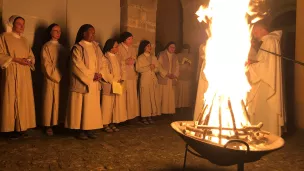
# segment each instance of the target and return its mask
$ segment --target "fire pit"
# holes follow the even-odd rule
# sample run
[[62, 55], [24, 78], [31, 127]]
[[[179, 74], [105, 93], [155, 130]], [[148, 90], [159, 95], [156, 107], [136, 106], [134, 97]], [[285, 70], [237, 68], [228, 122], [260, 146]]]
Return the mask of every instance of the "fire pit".
[[[207, 7], [201, 6], [197, 13], [199, 21], [204, 21], [208, 26], [207, 30], [208, 38], [205, 49], [205, 68], [202, 67], [201, 78], [206, 78], [208, 82], [208, 88], [198, 86], [198, 92], [194, 115], [196, 121], [184, 121], [174, 122], [170, 125], [183, 139], [187, 143], [186, 148], [184, 164], [184, 169], [186, 162], [187, 152], [206, 159], [215, 164], [223, 166], [238, 164], [238, 170], [244, 170], [244, 163], [257, 161], [263, 156], [284, 146], [284, 139], [263, 130], [262, 131], [263, 123], [255, 123], [255, 125], [250, 124], [250, 115], [247, 110], [247, 94], [251, 88], [246, 75], [246, 68], [244, 65], [248, 59], [248, 56], [251, 44], [251, 29], [250, 20], [257, 20], [251, 17], [258, 14], [251, 9], [255, 9], [251, 5], [258, 0], [228, 0], [224, 1], [214, 0], [210, 0]], [[189, 146], [196, 151], [194, 153]], [[206, 92], [202, 93], [205, 88]]]
[[[246, 142], [238, 139], [232, 139], [228, 141], [225, 145], [222, 145], [205, 140], [203, 140], [195, 136], [190, 135], [185, 133], [186, 127], [190, 125], [195, 125], [195, 121], [179, 121], [171, 123], [171, 126], [186, 143], [186, 148], [184, 162], [184, 169], [186, 164], [187, 151], [195, 155], [206, 159], [210, 161], [211, 163], [222, 166], [228, 166], [238, 164], [238, 171], [244, 170], [244, 163], [252, 162], [260, 160], [261, 157], [269, 153], [281, 148], [284, 144], [284, 140], [282, 138], [272, 134], [265, 135], [264, 140], [265, 141], [262, 146], [255, 145], [250, 145]], [[193, 149], [197, 152], [195, 153], [189, 149], [189, 145]], [[245, 146], [245, 148], [239, 148]]]

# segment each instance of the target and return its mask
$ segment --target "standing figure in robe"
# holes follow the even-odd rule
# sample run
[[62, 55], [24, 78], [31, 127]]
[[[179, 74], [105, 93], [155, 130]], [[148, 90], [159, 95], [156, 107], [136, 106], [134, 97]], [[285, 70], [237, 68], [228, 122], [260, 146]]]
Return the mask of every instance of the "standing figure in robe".
[[97, 137], [93, 130], [102, 128], [103, 127], [100, 103], [101, 84], [100, 82], [102, 78], [101, 72], [102, 60], [103, 55], [99, 46], [97, 42], [94, 41], [95, 35], [95, 30], [93, 26], [89, 24], [83, 24], [78, 31], [76, 39], [75, 44], [72, 49], [71, 59], [70, 69], [71, 67], [70, 85], [69, 104], [67, 108], [67, 112], [65, 124], [67, 128], [79, 130], [78, 138], [84, 140], [90, 138], [94, 139]]
[[183, 47], [183, 48], [181, 53], [177, 54], [179, 62], [179, 73], [180, 73], [176, 88], [176, 108], [181, 108], [188, 107], [192, 106], [193, 103], [192, 98], [192, 90], [191, 92], [193, 78], [194, 78], [193, 74], [194, 68], [192, 63], [193, 59], [192, 55], [190, 53], [190, 46], [186, 43]]
[[42, 117], [42, 125], [46, 127], [46, 134], [50, 136], [54, 134], [53, 133], [52, 126], [58, 125], [59, 102], [60, 90], [60, 82], [64, 71], [63, 71], [66, 59], [67, 59], [67, 53], [65, 49], [59, 42], [61, 34], [61, 29], [58, 24], [52, 23], [47, 29], [48, 38], [48, 42], [46, 42], [42, 48], [41, 57], [41, 65], [42, 71], [44, 75], [43, 98], [42, 100], [43, 104]]
[[154, 123], [154, 122], [151, 117], [156, 116], [161, 114], [160, 95], [159, 85], [157, 80], [156, 73], [159, 73], [164, 79], [167, 75], [167, 71], [164, 70], [159, 63], [156, 57], [151, 54], [151, 50], [152, 50], [150, 42], [146, 40], [142, 40], [140, 43], [138, 52], [138, 56], [136, 64], [136, 71], [140, 73], [141, 74], [140, 79], [140, 100], [141, 114], [142, 122], [145, 124], [150, 124]]
[[120, 61], [125, 63], [125, 70], [126, 78], [125, 82], [126, 96], [127, 112], [127, 116], [128, 120], [130, 120], [138, 116], [139, 116], [139, 103], [137, 89], [137, 84], [138, 76], [135, 70], [136, 55], [136, 51], [135, 50], [132, 46], [133, 40], [133, 36], [132, 34], [128, 32], [124, 32], [121, 36], [121, 42], [118, 47], [119, 50], [117, 55]]
[[198, 118], [199, 114], [203, 111], [204, 101], [204, 95], [208, 88], [208, 82], [204, 72], [205, 64], [206, 66], [205, 52], [205, 48], [206, 44], [201, 44], [199, 48], [199, 58], [197, 75], [197, 79], [198, 83], [196, 99], [193, 119], [195, 122]]
[[102, 82], [103, 87], [102, 94], [102, 103], [101, 107], [103, 115], [103, 120], [104, 130], [109, 133], [114, 131], [116, 132], [120, 130], [113, 124], [123, 122], [127, 120], [126, 94], [126, 93], [123, 89], [120, 93], [112, 90], [116, 89], [114, 88], [115, 84], [119, 84], [119, 86], [123, 88], [123, 86], [125, 79], [125, 74], [124, 67], [125, 63], [118, 60], [116, 55], [118, 52], [118, 45], [117, 41], [113, 39], [107, 40], [103, 49], [104, 56], [102, 59], [102, 73], [104, 82]]
[[26, 132], [27, 129], [36, 127], [35, 110], [33, 90], [32, 83], [31, 70], [34, 70], [35, 58], [28, 42], [24, 36], [20, 35], [24, 32], [25, 22], [24, 18], [15, 15], [10, 17], [9, 24], [12, 28], [12, 32], [7, 32], [1, 35], [0, 48], [0, 55], [1, 77], [0, 114], [0, 126], [1, 132], [13, 132], [11, 138], [18, 138], [21, 136], [28, 136]]
[[[252, 124], [257, 124], [260, 122], [264, 123], [263, 129], [272, 133], [280, 136], [283, 132], [281, 130], [285, 123], [285, 113], [283, 101], [282, 78], [282, 69], [281, 58], [265, 51], [259, 50], [257, 54], [256, 63], [247, 63], [247, 71], [248, 79], [252, 87], [247, 99], [248, 111], [250, 115], [250, 120]], [[260, 48], [277, 54], [281, 54], [280, 47], [280, 42], [282, 31], [277, 31], [269, 32], [269, 28], [266, 23], [262, 20], [257, 23], [253, 26], [252, 35], [258, 40], [263, 42]]]
[[164, 51], [160, 52], [160, 54], [158, 60], [162, 67], [168, 74], [165, 78], [163, 77], [159, 74], [157, 75], [160, 88], [161, 112], [163, 114], [175, 114], [175, 107], [176, 109], [175, 100], [175, 91], [176, 87], [177, 79], [179, 75], [179, 64], [177, 55], [175, 54], [176, 44], [173, 42], [169, 42], [166, 47]]

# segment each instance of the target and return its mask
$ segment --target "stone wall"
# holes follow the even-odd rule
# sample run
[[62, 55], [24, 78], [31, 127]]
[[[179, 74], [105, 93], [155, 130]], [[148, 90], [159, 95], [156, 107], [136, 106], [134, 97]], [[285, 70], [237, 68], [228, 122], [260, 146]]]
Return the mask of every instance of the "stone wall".
[[127, 31], [132, 33], [134, 37], [134, 45], [137, 49], [141, 40], [145, 39], [150, 41], [154, 50], [155, 46], [156, 25], [156, 21], [157, 0], [121, 0], [121, 32]]
[[156, 39], [161, 50], [165, 47], [168, 42], [173, 41], [176, 43], [177, 47], [177, 51], [179, 51], [182, 46], [183, 42], [183, 38], [182, 25], [183, 20], [182, 15], [183, 11], [182, 10], [182, 6], [180, 0], [159, 0], [158, 2], [157, 17]]

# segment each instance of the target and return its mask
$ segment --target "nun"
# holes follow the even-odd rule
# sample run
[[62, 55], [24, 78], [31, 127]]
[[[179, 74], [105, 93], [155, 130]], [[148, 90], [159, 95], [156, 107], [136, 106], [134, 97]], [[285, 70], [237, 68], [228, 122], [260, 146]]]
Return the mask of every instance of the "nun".
[[138, 56], [136, 64], [136, 70], [141, 74], [140, 79], [140, 105], [142, 122], [145, 124], [153, 124], [154, 122], [152, 118], [153, 117], [161, 114], [160, 96], [158, 80], [157, 81], [156, 73], [159, 73], [162, 77], [166, 77], [168, 72], [163, 69], [155, 56], [151, 54], [152, 47], [150, 42], [146, 40], [142, 40], [139, 45]]
[[61, 27], [57, 24], [53, 23], [48, 27], [46, 32], [47, 36], [47, 42], [43, 45], [41, 55], [41, 65], [42, 71], [44, 75], [43, 96], [42, 101], [43, 106], [42, 115], [42, 125], [46, 127], [46, 134], [50, 136], [53, 135], [52, 127], [58, 125], [58, 119], [60, 88], [60, 83], [64, 70], [65, 63], [67, 59], [68, 54], [66, 49], [59, 43], [59, 41], [61, 34]]
[[89, 138], [93, 139], [98, 138], [93, 130], [99, 129], [103, 127], [100, 103], [101, 84], [100, 82], [102, 78], [101, 71], [101, 63], [103, 55], [99, 46], [97, 42], [94, 41], [95, 35], [95, 30], [93, 26], [89, 24], [84, 24], [79, 28], [76, 39], [75, 44], [72, 49], [71, 54], [70, 67], [71, 65], [70, 85], [69, 104], [67, 108], [67, 112], [65, 124], [66, 128], [78, 130], [78, 134], [77, 138], [82, 140], [86, 140]]
[[102, 59], [102, 73], [104, 82], [102, 82], [103, 86], [102, 97], [102, 107], [101, 107], [103, 115], [103, 120], [104, 130], [109, 133], [120, 131], [114, 124], [123, 122], [127, 120], [126, 99], [126, 91], [121, 90], [121, 92], [115, 90], [115, 86], [119, 86], [122, 89], [125, 81], [124, 63], [119, 61], [117, 57], [118, 49], [118, 45], [117, 41], [113, 39], [107, 40], [103, 49], [104, 56]]
[[179, 63], [177, 55], [175, 54], [176, 44], [173, 42], [169, 42], [166, 47], [164, 51], [160, 52], [158, 60], [163, 69], [169, 74], [164, 78], [161, 74], [158, 74], [158, 82], [160, 86], [160, 93], [161, 113], [164, 114], [174, 114], [175, 112], [176, 105], [175, 104], [175, 92], [177, 81], [177, 79], [179, 75]]
[[30, 45], [25, 37], [22, 36], [25, 26], [25, 19], [20, 16], [15, 15], [10, 17], [7, 27], [7, 31], [0, 36], [0, 55], [1, 77], [0, 114], [0, 128], [1, 132], [11, 132], [11, 138], [27, 137], [29, 135], [25, 132], [30, 128], [36, 127], [35, 109], [32, 83], [31, 70], [34, 70], [35, 58], [32, 52]]
[[132, 34], [128, 32], [124, 32], [121, 36], [121, 42], [118, 47], [118, 55], [119, 61], [125, 63], [125, 70], [126, 78], [125, 82], [126, 96], [127, 112], [127, 116], [128, 120], [130, 120], [138, 116], [139, 116], [139, 103], [137, 91], [137, 84], [138, 76], [136, 71], [135, 70], [136, 55], [136, 51], [132, 46], [133, 40], [133, 36]]

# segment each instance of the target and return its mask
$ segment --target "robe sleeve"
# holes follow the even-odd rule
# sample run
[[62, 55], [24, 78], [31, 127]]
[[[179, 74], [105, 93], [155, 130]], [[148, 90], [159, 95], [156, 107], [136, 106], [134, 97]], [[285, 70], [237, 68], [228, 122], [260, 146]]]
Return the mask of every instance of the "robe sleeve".
[[[276, 81], [276, 70], [278, 57], [265, 51], [259, 50], [258, 54], [257, 55], [257, 61], [259, 61], [248, 66], [249, 81], [254, 84], [260, 81], [263, 81], [270, 86], [271, 90], [272, 89], [271, 93], [272, 95], [275, 90], [276, 92], [276, 85], [275, 87]], [[275, 53], [280, 54], [280, 49], [279, 40], [273, 39], [269, 39], [264, 41], [261, 47], [261, 48]]]
[[140, 73], [146, 72], [150, 70], [150, 66], [147, 62], [146, 63], [144, 58], [143, 56], [139, 56], [136, 63], [136, 71]]
[[180, 61], [176, 60], [176, 65], [174, 66], [176, 66], [174, 75], [177, 77], [179, 77], [179, 62]]
[[153, 59], [155, 62], [156, 70], [154, 71], [159, 73], [161, 77], [165, 78], [166, 77], [168, 73], [162, 66], [159, 62], [156, 57], [153, 57]]
[[158, 66], [159, 72], [161, 77], [165, 78], [167, 76], [168, 72], [168, 71], [164, 69], [162, 63], [163, 65], [163, 58], [161, 54], [158, 59], [158, 63], [159, 67]]
[[61, 75], [56, 65], [57, 64], [52, 63], [51, 59], [50, 52], [47, 46], [44, 46], [42, 50], [42, 55], [41, 53], [42, 60], [41, 58], [42, 69], [44, 73], [45, 73], [48, 78], [54, 82], [59, 83], [61, 79]]
[[28, 58], [30, 59], [32, 64], [30, 66], [31, 70], [34, 71], [35, 71], [35, 57], [33, 53], [31, 48], [29, 46], [29, 54]]
[[105, 58], [107, 57], [103, 57], [102, 60], [101, 70], [102, 78], [107, 82], [112, 84], [114, 79], [114, 75], [111, 73], [110, 72], [109, 63], [108, 59]]
[[98, 55], [97, 56], [101, 59], [98, 59], [98, 63], [100, 64], [97, 64], [101, 67], [98, 68], [98, 73], [100, 73], [101, 75], [102, 71], [102, 67], [100, 66], [102, 66], [104, 62], [103, 57], [104, 59], [104, 55], [99, 46], [97, 46], [97, 51]]
[[76, 47], [74, 47], [72, 51], [71, 61], [72, 63], [71, 70], [72, 68], [72, 73], [77, 77], [84, 83], [89, 86], [93, 81], [95, 73], [89, 70], [85, 65], [82, 59], [82, 55], [80, 50]]
[[4, 37], [5, 36], [1, 36], [0, 43], [0, 65], [2, 69], [4, 69], [8, 67], [11, 63], [13, 61], [13, 57], [8, 54], [6, 48]]
[[122, 80], [126, 80], [126, 65], [124, 61], [119, 61], [119, 62], [121, 69], [121, 78]]

